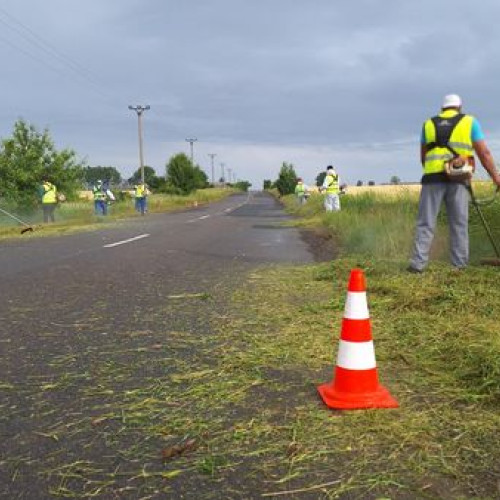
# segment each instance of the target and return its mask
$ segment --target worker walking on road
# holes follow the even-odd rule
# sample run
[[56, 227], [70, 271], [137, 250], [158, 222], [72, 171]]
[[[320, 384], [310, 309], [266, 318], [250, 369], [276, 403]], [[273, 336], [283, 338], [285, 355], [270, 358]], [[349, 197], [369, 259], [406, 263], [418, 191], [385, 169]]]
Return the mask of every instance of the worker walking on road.
[[302, 182], [304, 181], [300, 178], [297, 179], [297, 184], [295, 188], [295, 194], [300, 205], [303, 205], [307, 200], [307, 186]]
[[326, 211], [340, 211], [340, 200], [339, 196], [340, 188], [340, 183], [339, 176], [331, 165], [327, 167], [326, 174], [321, 190], [325, 192], [325, 196], [324, 205]]
[[143, 182], [141, 182], [135, 186], [135, 203], [136, 211], [140, 212], [144, 216], [146, 212], [146, 208], [147, 196], [148, 192], [147, 188]]
[[441, 113], [425, 122], [422, 129], [420, 158], [423, 168], [423, 174], [413, 252], [408, 271], [415, 273], [421, 273], [428, 264], [430, 250], [434, 235], [438, 213], [444, 200], [446, 208], [450, 238], [450, 257], [452, 265], [457, 269], [465, 269], [469, 260], [468, 212], [469, 202], [469, 194], [468, 187], [475, 167], [474, 158], [475, 153], [495, 184], [500, 187], [500, 175], [497, 171], [493, 158], [487, 146], [480, 124], [473, 116], [461, 113], [462, 101], [458, 95], [451, 94], [444, 97]]
[[43, 219], [44, 223], [55, 222], [55, 216], [54, 214], [58, 199], [57, 196], [57, 189], [55, 185], [50, 182], [47, 178], [44, 178], [40, 189], [41, 198], [43, 214]]

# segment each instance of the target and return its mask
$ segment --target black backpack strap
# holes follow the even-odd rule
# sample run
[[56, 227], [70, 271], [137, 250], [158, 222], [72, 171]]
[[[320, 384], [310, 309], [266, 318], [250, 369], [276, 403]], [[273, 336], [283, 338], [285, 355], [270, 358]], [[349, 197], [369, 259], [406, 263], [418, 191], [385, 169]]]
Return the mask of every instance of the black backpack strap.
[[440, 116], [436, 116], [431, 119], [435, 127], [436, 135], [435, 141], [426, 144], [427, 152], [437, 147], [446, 148], [452, 153], [454, 157], [458, 157], [459, 155], [453, 148], [449, 146], [449, 140], [454, 130], [458, 124], [465, 115], [459, 112], [458, 114], [450, 118], [445, 118]]

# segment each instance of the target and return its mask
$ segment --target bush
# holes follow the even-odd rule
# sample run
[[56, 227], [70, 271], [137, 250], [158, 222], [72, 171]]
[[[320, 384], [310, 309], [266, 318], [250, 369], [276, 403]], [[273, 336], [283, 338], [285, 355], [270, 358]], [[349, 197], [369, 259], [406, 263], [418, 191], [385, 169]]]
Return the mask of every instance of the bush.
[[[197, 189], [202, 189], [208, 187], [208, 179], [205, 173], [198, 167], [193, 165], [186, 155], [183, 152], [172, 157], [166, 167], [167, 169], [167, 184], [178, 190], [183, 194], [188, 194]], [[164, 192], [171, 192], [169, 187], [165, 187], [166, 191]]]
[[0, 177], [2, 181], [0, 185], [0, 197], [19, 206], [33, 207], [37, 204], [39, 197], [38, 192], [42, 179], [46, 177], [55, 184], [59, 192], [63, 192], [67, 199], [75, 199], [83, 178], [83, 165], [76, 161], [76, 155], [72, 150], [68, 149], [57, 151], [48, 131], [39, 132], [34, 126], [27, 123], [23, 120], [19, 120], [15, 123], [12, 137], [2, 140], [0, 147]]
[[281, 196], [283, 196], [294, 193], [297, 182], [297, 176], [294, 168], [292, 164], [288, 164], [284, 161], [280, 170], [279, 177], [275, 184]]

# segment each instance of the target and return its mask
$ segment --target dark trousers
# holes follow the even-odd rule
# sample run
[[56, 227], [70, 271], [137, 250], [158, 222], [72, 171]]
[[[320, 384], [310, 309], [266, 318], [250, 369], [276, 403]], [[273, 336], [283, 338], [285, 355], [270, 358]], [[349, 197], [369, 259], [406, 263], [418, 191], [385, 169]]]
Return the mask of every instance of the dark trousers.
[[56, 203], [44, 203], [43, 205], [42, 203], [43, 215], [43, 219], [44, 223], [53, 222], [55, 222], [54, 211], [55, 213]]
[[107, 215], [107, 204], [105, 200], [95, 200], [94, 202], [95, 210], [95, 214], [98, 215]]
[[146, 198], [144, 197], [139, 197], [141, 198], [136, 198], [136, 210], [139, 212], [143, 215], [145, 214], [146, 210]]

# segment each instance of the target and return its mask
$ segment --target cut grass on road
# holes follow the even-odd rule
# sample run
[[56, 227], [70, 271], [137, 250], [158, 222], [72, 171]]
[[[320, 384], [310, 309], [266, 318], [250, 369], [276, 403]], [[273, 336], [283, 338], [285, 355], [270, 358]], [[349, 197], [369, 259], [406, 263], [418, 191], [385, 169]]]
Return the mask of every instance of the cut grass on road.
[[[122, 333], [119, 347], [111, 345], [72, 357], [55, 357], [49, 365], [62, 370], [60, 376], [31, 381], [22, 391], [43, 412], [55, 412], [53, 422], [38, 431], [50, 444], [43, 468], [33, 462], [28, 466], [47, 479], [52, 498], [154, 498], [247, 499], [251, 498], [370, 499], [498, 499], [500, 402], [500, 370], [498, 318], [495, 312], [498, 275], [484, 268], [454, 274], [448, 266], [437, 264], [425, 275], [407, 275], [396, 262], [378, 260], [344, 259], [329, 264], [268, 268], [250, 274], [246, 284], [233, 295], [230, 315], [212, 314], [213, 335], [201, 336], [194, 332], [166, 331], [165, 341], [152, 344], [148, 332]], [[341, 412], [325, 408], [315, 387], [331, 380], [350, 270], [358, 265], [365, 271], [380, 380], [400, 403], [400, 409]], [[26, 461], [21, 457], [9, 457], [0, 464], [10, 471], [10, 483], [26, 480]], [[58, 395], [69, 391], [88, 408], [86, 413], [57, 411]], [[199, 309], [204, 302], [211, 308], [212, 297], [192, 297], [192, 308]], [[92, 358], [92, 372], [73, 372], [88, 356]], [[185, 311], [188, 304], [173, 300], [170, 307]], [[2, 391], [14, 391], [15, 386], [3, 386]]]
[[[445, 262], [433, 261], [427, 273], [416, 275], [405, 273], [408, 241], [396, 233], [406, 226], [396, 216], [410, 219], [416, 209], [410, 200], [405, 211], [390, 203], [374, 212], [372, 198], [360, 198], [358, 202], [345, 200], [344, 220], [312, 211], [312, 204], [302, 209], [321, 222], [339, 239], [341, 257], [333, 262], [303, 266], [266, 267], [251, 272], [234, 293], [228, 289], [169, 299], [164, 310], [141, 311], [141, 317], [148, 317], [153, 330], [120, 332], [120, 342], [105, 340], [71, 356], [54, 355], [47, 363], [54, 375], [18, 385], [10, 380], [0, 384], [7, 397], [15, 391], [45, 416], [36, 436], [48, 442], [43, 466], [26, 456], [9, 456], [0, 462], [13, 488], [34, 472], [47, 483], [51, 498], [83, 498], [310, 499], [395, 499], [491, 500], [499, 498], [500, 460], [498, 433], [500, 426], [500, 338], [497, 294], [500, 268], [475, 267], [456, 273]], [[400, 409], [341, 412], [327, 409], [318, 396], [317, 386], [332, 380], [350, 270], [357, 266], [365, 271], [379, 377], [400, 404]], [[157, 330], [165, 315], [189, 318], [204, 311], [211, 330], [201, 335], [196, 328]], [[66, 411], [56, 405], [67, 392], [88, 410]], [[380, 231], [370, 231], [368, 240], [359, 226], [376, 222]], [[7, 398], [0, 417], [16, 410]], [[364, 250], [353, 257], [351, 245]], [[102, 318], [95, 318], [96, 324], [102, 329]]]

